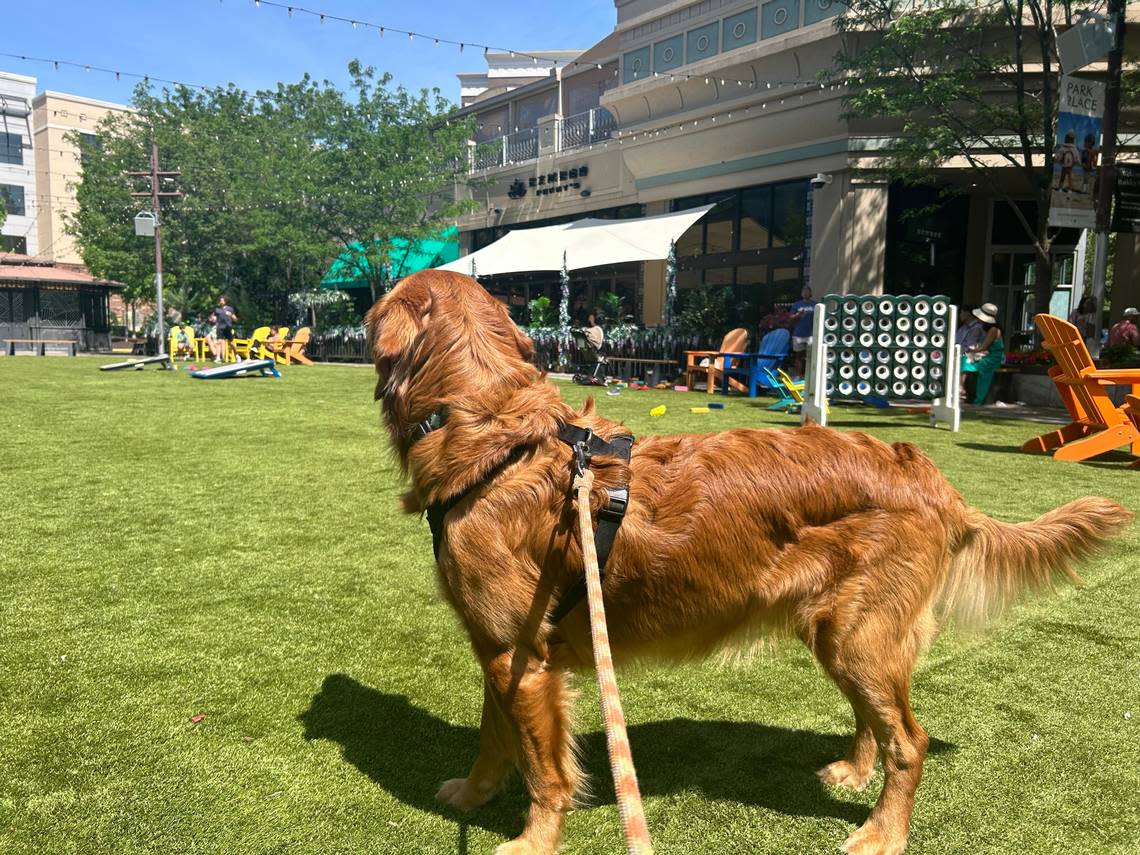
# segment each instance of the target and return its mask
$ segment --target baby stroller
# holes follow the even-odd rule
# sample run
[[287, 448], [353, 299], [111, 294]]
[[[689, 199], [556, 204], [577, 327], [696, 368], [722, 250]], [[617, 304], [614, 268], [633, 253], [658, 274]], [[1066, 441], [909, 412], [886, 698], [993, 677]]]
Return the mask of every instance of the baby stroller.
[[573, 382], [580, 385], [595, 386], [605, 386], [605, 367], [609, 364], [606, 355], [608, 344], [604, 343], [601, 348], [596, 348], [582, 329], [572, 329], [570, 333], [576, 347], [579, 357], [573, 377]]

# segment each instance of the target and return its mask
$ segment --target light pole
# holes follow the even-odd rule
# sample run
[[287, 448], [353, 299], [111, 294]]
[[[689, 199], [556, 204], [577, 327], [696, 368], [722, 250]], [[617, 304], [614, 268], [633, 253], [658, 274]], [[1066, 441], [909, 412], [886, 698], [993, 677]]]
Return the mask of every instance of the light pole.
[[143, 212], [135, 217], [135, 225], [136, 235], [154, 236], [155, 244], [155, 273], [157, 325], [157, 355], [165, 355], [165, 318], [164, 313], [160, 210], [159, 200], [163, 197], [181, 197], [178, 191], [164, 192], [160, 191], [160, 180], [181, 175], [179, 170], [159, 171], [158, 144], [152, 141], [149, 172], [127, 172], [129, 176], [148, 177], [150, 182], [150, 190], [146, 193], [135, 192], [130, 195], [137, 197], [151, 197], [151, 209], [149, 218]]

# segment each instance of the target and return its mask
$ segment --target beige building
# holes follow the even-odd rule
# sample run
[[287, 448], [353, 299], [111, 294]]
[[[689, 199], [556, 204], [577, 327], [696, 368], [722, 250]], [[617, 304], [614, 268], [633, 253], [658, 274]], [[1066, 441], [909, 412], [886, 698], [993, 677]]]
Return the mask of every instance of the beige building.
[[[805, 283], [816, 293], [928, 293], [975, 304], [989, 299], [1001, 306], [1006, 330], [1027, 331], [1033, 314], [1033, 248], [1021, 233], [1008, 203], [976, 185], [966, 169], [940, 169], [937, 182], [962, 190], [956, 198], [941, 199], [936, 190], [891, 185], [859, 175], [893, 129], [843, 119], [843, 89], [818, 85], [817, 76], [841, 49], [833, 18], [844, 8], [839, 0], [616, 0], [616, 30], [549, 78], [483, 97], [463, 108], [477, 126], [470, 153], [476, 211], [459, 221], [462, 249], [476, 251], [511, 229], [581, 218], [643, 216], [712, 203], [717, 206], [677, 243], [679, 292], [707, 285], [733, 288], [740, 322], [749, 325], [795, 299]], [[665, 293], [665, 263], [649, 262], [575, 273], [572, 285], [575, 321], [607, 291], [618, 293], [639, 324], [660, 324]], [[1081, 289], [1082, 232], [1065, 228], [1054, 244], [1058, 283], [1051, 309], [1065, 315]], [[557, 300], [557, 276], [527, 274], [485, 279], [488, 288], [520, 313], [527, 300], [541, 292]], [[1140, 299], [1140, 248], [1132, 235], [1118, 235], [1116, 310]], [[1136, 105], [1125, 105], [1121, 158], [1136, 159], [1140, 150]], [[1127, 54], [1140, 42], [1140, 4], [1130, 4]], [[932, 213], [917, 220], [904, 212], [933, 205]], [[1017, 203], [1031, 218], [1032, 200]]]
[[77, 208], [75, 186], [80, 180], [83, 155], [80, 147], [71, 137], [76, 134], [86, 145], [98, 146], [98, 125], [108, 114], [125, 114], [131, 109], [123, 105], [46, 90], [34, 98], [32, 123], [34, 139], [36, 194], [40, 203], [37, 210], [38, 254], [61, 263], [81, 264], [82, 260], [71, 236], [66, 233], [65, 214], [72, 212]]

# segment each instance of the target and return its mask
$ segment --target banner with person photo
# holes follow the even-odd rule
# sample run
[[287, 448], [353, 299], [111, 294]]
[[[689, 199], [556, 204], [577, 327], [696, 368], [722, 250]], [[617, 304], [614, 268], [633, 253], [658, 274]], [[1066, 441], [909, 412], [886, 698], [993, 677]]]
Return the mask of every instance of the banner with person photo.
[[1054, 152], [1049, 225], [1057, 227], [1091, 228], [1095, 227], [1097, 180], [1100, 152], [1105, 88], [1103, 83], [1064, 75], [1061, 79], [1057, 132]]

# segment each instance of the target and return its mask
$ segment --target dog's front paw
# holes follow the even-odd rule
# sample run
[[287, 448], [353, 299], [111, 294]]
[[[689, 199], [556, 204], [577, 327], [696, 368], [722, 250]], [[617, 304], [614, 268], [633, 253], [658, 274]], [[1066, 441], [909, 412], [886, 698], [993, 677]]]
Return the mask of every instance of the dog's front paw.
[[445, 781], [436, 795], [437, 800], [445, 804], [463, 811], [469, 811], [487, 802], [494, 795], [494, 786], [488, 786], [482, 787], [471, 784], [469, 778], [458, 778]]
[[544, 855], [545, 851], [535, 847], [529, 842], [521, 837], [500, 845], [494, 851], [494, 855]]
[[907, 847], [907, 835], [892, 835], [884, 831], [868, 820], [847, 838], [841, 850], [848, 855], [901, 855]]
[[839, 760], [828, 765], [817, 771], [817, 776], [826, 784], [846, 787], [858, 791], [864, 790], [873, 775], [873, 767], [863, 772], [848, 760]]

